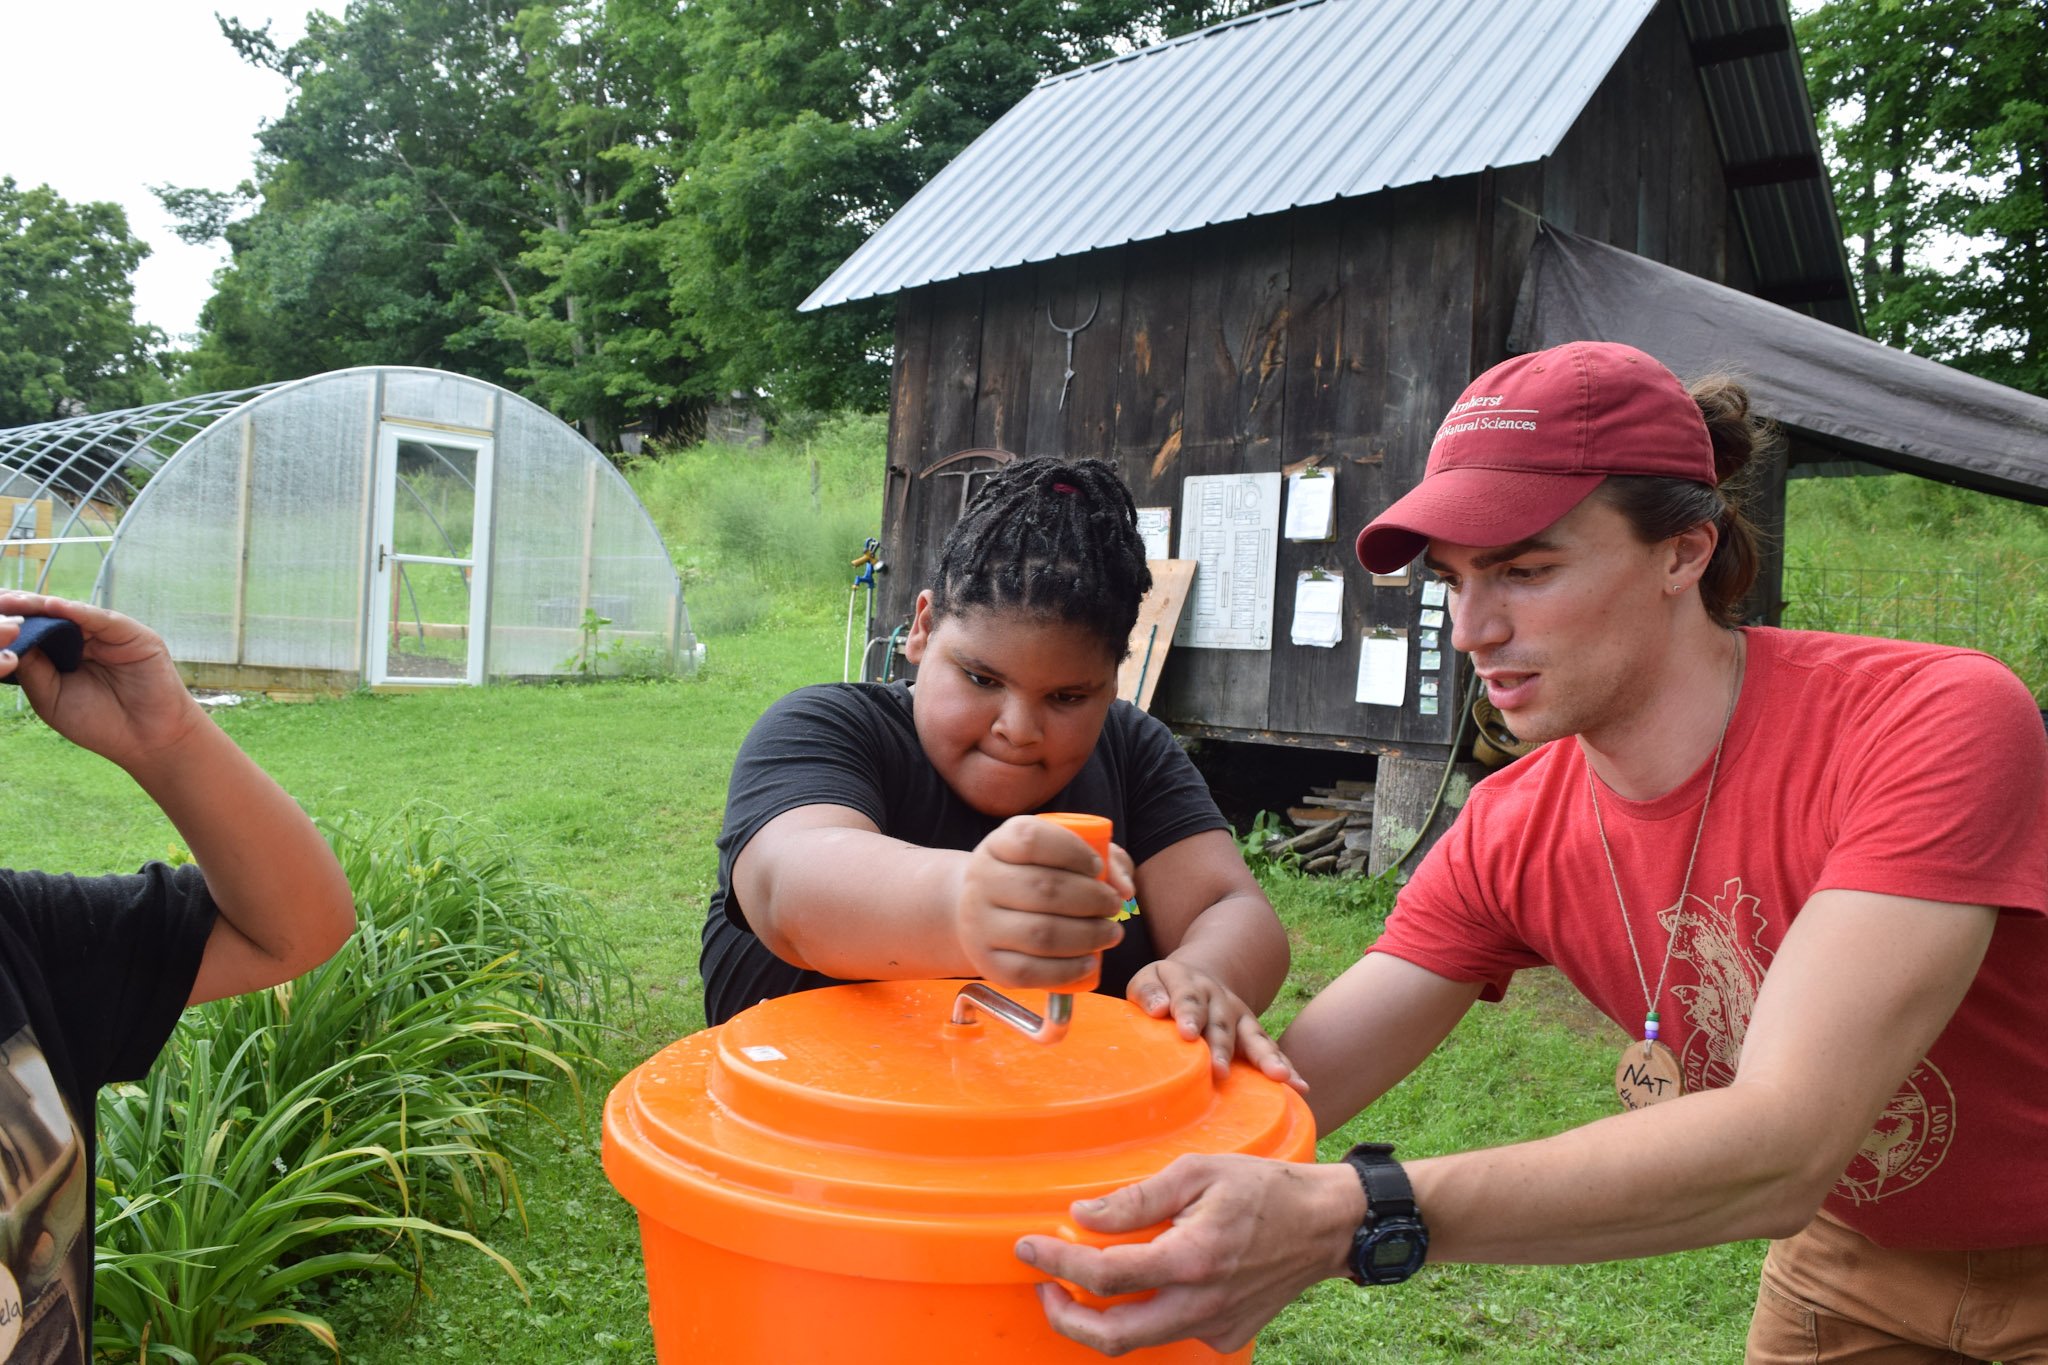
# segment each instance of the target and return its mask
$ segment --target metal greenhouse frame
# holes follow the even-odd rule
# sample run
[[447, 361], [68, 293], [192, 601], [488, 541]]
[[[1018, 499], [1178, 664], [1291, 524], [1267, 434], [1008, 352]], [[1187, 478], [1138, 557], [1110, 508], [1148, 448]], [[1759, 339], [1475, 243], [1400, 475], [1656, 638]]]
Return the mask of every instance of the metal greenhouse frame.
[[[111, 544], [116, 523], [138, 491], [130, 468], [146, 476], [162, 465], [178, 447], [228, 412], [274, 385], [187, 397], [131, 409], [80, 416], [0, 431], [0, 507], [10, 522], [0, 560], [0, 586], [54, 592], [48, 576], [62, 546]], [[41, 564], [33, 583], [26, 580], [26, 566], [33, 559]], [[58, 505], [65, 508], [60, 523], [54, 514]]]

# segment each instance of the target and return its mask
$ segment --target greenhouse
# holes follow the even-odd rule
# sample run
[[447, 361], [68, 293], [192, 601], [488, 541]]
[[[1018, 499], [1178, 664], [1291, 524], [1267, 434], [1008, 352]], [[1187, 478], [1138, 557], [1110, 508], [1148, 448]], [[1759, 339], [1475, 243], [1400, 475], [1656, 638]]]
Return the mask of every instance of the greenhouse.
[[0, 431], [0, 585], [89, 599], [140, 619], [162, 633], [190, 686], [292, 692], [458, 684], [576, 674], [668, 671], [697, 657], [678, 576], [658, 532], [626, 481], [596, 447], [547, 411], [495, 385], [434, 369], [370, 367]]

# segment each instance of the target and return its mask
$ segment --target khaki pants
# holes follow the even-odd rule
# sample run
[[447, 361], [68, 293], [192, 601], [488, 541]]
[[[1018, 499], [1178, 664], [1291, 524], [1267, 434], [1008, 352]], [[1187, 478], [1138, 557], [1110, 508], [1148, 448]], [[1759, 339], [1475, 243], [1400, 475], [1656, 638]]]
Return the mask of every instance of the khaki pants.
[[1764, 1265], [1746, 1356], [1748, 1365], [1944, 1365], [1994, 1361], [2009, 1365], [2048, 1365], [2048, 1245], [1980, 1252], [1887, 1251], [1823, 1213], [1798, 1235], [1772, 1243]]

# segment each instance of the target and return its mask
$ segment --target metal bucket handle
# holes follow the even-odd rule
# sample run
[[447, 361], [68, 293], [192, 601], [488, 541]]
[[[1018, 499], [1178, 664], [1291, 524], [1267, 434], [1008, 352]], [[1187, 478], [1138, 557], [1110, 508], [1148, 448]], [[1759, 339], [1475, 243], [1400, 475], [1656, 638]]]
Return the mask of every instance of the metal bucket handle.
[[956, 1025], [974, 1025], [977, 1013], [984, 1012], [1015, 1028], [1033, 1041], [1044, 1044], [1057, 1043], [1065, 1036], [1073, 1014], [1073, 997], [1071, 993], [1055, 992], [1048, 995], [1046, 1015], [1042, 1016], [984, 983], [975, 981], [961, 988], [954, 1001], [949, 1022]]

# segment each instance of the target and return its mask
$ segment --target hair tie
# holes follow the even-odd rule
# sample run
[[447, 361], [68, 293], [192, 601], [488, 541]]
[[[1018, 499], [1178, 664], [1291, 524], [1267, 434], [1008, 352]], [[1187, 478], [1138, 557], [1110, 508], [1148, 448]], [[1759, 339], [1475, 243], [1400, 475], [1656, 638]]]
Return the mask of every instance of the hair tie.
[[1051, 485], [1052, 492], [1071, 495], [1078, 494], [1079, 489], [1073, 485], [1062, 482], [1056, 482]]

